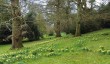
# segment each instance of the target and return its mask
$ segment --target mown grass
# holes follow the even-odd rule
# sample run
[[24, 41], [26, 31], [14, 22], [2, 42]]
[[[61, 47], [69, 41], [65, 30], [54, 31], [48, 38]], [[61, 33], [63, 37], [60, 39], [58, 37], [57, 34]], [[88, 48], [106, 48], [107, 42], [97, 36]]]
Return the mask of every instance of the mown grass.
[[[110, 48], [110, 29], [103, 29], [105, 30], [101, 30], [93, 32], [86, 34], [84, 34], [80, 37], [73, 37], [72, 35], [68, 35], [62, 34], [64, 36], [60, 38], [56, 38], [52, 37], [51, 39], [49, 38], [43, 40], [31, 42], [32, 43], [24, 43], [24, 48], [20, 50], [14, 50], [10, 51], [9, 49], [11, 45], [1, 45], [0, 48], [0, 53], [1, 55], [6, 54], [13, 52], [15, 52], [24, 51], [21, 53], [15, 53], [15, 56], [21, 55], [25, 55], [23, 57], [23, 59], [18, 59], [20, 58], [15, 59], [12, 63], [17, 64], [110, 64], [110, 56], [109, 52]], [[24, 57], [26, 54], [30, 56], [29, 58], [24, 58]], [[30, 59], [31, 55], [35, 55], [32, 58], [31, 57]], [[9, 55], [7, 56], [11, 57], [13, 56]], [[102, 49], [103, 47], [104, 49], [104, 50]], [[22, 58], [22, 56], [19, 57]], [[5, 63], [7, 63], [6, 60]]]

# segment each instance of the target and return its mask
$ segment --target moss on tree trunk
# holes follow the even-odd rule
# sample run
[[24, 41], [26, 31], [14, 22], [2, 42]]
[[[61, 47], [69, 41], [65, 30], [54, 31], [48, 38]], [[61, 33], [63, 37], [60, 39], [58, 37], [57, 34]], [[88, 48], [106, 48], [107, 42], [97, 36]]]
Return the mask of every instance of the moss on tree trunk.
[[10, 49], [14, 49], [23, 47], [22, 42], [22, 36], [21, 33], [22, 35], [21, 26], [22, 23], [21, 18], [21, 14], [19, 4], [19, 0], [11, 0], [12, 12], [13, 19], [12, 24], [12, 48]]
[[77, 17], [76, 28], [75, 36], [81, 36], [80, 26], [82, 14], [81, 15], [82, 11], [82, 4], [81, 0], [77, 0], [77, 9], [78, 9], [77, 13]]
[[60, 26], [61, 24], [60, 19], [59, 15], [60, 17], [59, 13], [60, 15], [60, 1], [58, 0], [55, 2], [57, 3], [56, 6], [56, 20], [57, 20], [55, 24], [55, 27], [56, 37], [61, 37], [61, 30]]

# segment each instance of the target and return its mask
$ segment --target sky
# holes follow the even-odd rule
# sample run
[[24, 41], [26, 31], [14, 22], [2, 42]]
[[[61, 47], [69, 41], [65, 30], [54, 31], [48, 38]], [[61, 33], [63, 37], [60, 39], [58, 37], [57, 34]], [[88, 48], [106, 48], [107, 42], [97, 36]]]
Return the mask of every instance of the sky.
[[[30, 0], [32, 3], [34, 1], [34, 3], [45, 5], [48, 4], [46, 2], [47, 0]], [[110, 2], [110, 0], [96, 0], [95, 4], [99, 6], [100, 6], [101, 3], [108, 4], [106, 3]], [[91, 4], [87, 3], [87, 6], [90, 7], [90, 5]], [[74, 10], [73, 12], [75, 12]], [[64, 0], [62, 0], [62, 1], [63, 1]]]
[[[108, 4], [106, 3], [110, 2], [110, 0], [96, 0], [97, 5], [101, 5], [99, 4], [102, 3]], [[104, 2], [103, 3], [103, 1], [104, 1]]]
[[[97, 4], [102, 3], [104, 1], [106, 4], [107, 2], [108, 1], [110, 2], [110, 0], [101, 0], [96, 0]], [[48, 0], [36, 0], [37, 3], [45, 2]], [[40, 1], [41, 1], [42, 2], [40, 2]]]

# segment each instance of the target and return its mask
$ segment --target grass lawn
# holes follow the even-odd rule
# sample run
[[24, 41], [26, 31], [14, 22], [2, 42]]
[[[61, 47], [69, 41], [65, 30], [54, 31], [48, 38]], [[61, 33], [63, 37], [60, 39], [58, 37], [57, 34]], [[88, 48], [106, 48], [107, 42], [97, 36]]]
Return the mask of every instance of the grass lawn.
[[4, 62], [6, 64], [110, 64], [110, 29], [104, 29], [102, 30], [101, 30], [93, 32], [86, 34], [84, 34], [80, 37], [74, 37], [71, 35], [64, 35], [63, 33], [63, 37], [59, 38], [51, 38], [50, 40], [50, 38], [38, 41], [36, 41], [29, 43], [24, 43], [24, 45], [25, 47], [19, 50], [10, 50], [8, 49], [12, 46], [10, 45], [0, 45], [0, 55], [1, 63]]

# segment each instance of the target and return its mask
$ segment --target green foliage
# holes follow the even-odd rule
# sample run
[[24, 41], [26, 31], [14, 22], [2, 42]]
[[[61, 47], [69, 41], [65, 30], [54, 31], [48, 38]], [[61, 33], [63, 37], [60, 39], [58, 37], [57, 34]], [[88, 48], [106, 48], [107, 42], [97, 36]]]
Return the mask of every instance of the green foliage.
[[11, 25], [12, 24], [3, 22], [0, 24], [0, 44], [4, 44], [9, 43], [11, 42], [11, 38], [8, 38], [8, 36], [12, 34], [12, 30]]
[[110, 13], [110, 3], [109, 1], [107, 5], [103, 4], [102, 3], [98, 11], [100, 12], [98, 13]]
[[[32, 40], [39, 40], [40, 36], [42, 36], [42, 35], [39, 31], [38, 25], [36, 23], [36, 13], [32, 12], [30, 12], [26, 15], [25, 20], [24, 24], [25, 22], [30, 28], [30, 30], [25, 30], [29, 32], [30, 31], [34, 32], [33, 33], [33, 39]], [[29, 40], [31, 40], [31, 36], [30, 38], [29, 36]]]
[[9, 5], [9, 3], [4, 1], [5, 0], [1, 0], [0, 4], [1, 2], [0, 7], [0, 22], [4, 22], [9, 21], [12, 17], [11, 13], [11, 9], [9, 8], [7, 7], [9, 6], [4, 6], [6, 5], [4, 4]]

